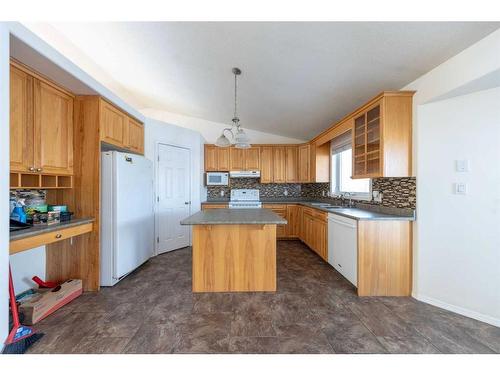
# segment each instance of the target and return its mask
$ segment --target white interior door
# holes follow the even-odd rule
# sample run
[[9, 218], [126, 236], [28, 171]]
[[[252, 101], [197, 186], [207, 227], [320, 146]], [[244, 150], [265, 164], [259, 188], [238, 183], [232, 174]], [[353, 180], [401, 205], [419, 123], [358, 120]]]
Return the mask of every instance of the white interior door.
[[190, 184], [191, 166], [190, 150], [184, 148], [161, 144], [158, 145], [157, 172], [158, 180], [157, 193], [156, 232], [157, 238], [156, 249], [158, 254], [191, 245], [190, 244], [190, 226], [180, 226], [180, 221], [190, 215], [191, 202], [190, 201], [191, 189]]

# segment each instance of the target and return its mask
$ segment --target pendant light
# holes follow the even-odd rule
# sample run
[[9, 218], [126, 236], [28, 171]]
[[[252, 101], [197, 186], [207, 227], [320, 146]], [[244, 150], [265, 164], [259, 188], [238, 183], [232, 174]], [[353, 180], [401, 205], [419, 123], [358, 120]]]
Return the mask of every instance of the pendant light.
[[249, 138], [242, 128], [239, 122], [240, 120], [237, 115], [237, 77], [241, 74], [241, 70], [236, 67], [231, 70], [234, 75], [234, 116], [232, 120], [233, 124], [232, 124], [231, 128], [225, 128], [222, 132], [221, 136], [216, 141], [215, 145], [219, 147], [229, 147], [231, 144], [231, 140], [226, 136], [226, 132], [229, 132], [230, 137], [234, 142], [235, 148], [250, 148]]

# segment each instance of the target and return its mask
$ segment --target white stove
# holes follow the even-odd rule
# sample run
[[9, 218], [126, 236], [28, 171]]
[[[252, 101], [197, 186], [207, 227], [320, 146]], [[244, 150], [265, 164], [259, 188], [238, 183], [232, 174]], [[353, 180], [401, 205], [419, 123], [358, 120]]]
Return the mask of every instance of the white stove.
[[230, 200], [229, 204], [229, 208], [261, 208], [262, 204], [260, 201], [259, 189], [232, 189], [231, 192]]

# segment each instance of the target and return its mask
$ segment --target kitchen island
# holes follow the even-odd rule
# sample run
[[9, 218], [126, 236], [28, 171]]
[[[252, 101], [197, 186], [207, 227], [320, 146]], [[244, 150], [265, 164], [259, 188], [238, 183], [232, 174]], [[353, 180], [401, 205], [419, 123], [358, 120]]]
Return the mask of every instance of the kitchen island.
[[286, 220], [268, 209], [256, 208], [258, 209], [221, 209], [201, 211], [181, 221], [181, 225], [193, 225], [192, 240], [193, 245], [192, 266], [192, 292], [237, 292], [276, 291], [276, 226], [287, 224]]

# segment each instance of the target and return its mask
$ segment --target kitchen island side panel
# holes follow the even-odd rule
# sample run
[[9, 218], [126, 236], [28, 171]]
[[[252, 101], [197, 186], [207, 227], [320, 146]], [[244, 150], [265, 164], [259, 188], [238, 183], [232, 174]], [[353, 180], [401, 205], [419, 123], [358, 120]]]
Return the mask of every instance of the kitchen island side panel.
[[193, 292], [229, 292], [276, 291], [276, 224], [268, 224], [264, 225], [193, 225]]

